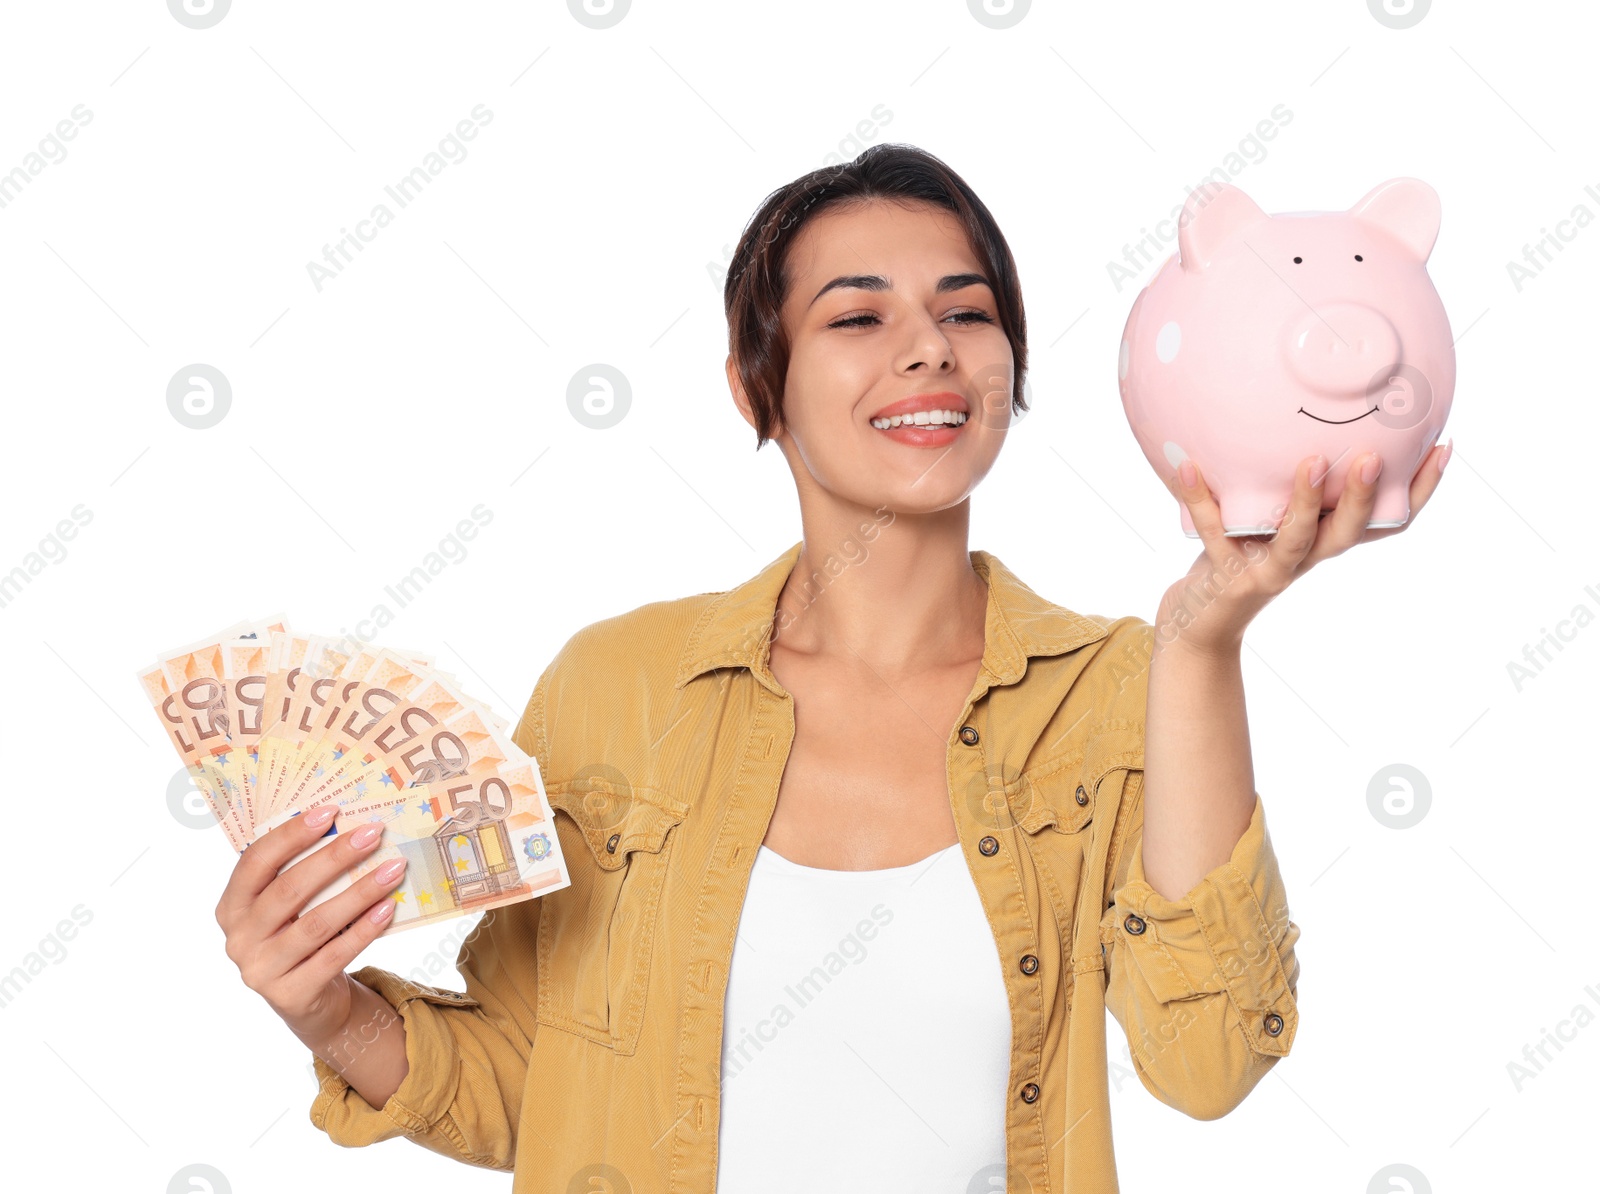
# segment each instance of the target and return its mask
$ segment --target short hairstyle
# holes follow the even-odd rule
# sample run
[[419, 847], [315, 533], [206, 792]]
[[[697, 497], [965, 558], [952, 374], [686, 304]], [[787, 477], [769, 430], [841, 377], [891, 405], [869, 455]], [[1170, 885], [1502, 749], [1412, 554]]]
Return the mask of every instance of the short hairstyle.
[[876, 199], [928, 203], [952, 212], [963, 226], [996, 297], [998, 321], [1010, 343], [1014, 358], [1013, 410], [1028, 410], [1024, 396], [1027, 357], [1025, 313], [1014, 258], [992, 214], [962, 178], [936, 156], [909, 144], [883, 143], [867, 148], [850, 162], [819, 168], [770, 193], [745, 227], [731, 261], [723, 292], [731, 355], [755, 416], [758, 451], [782, 422], [782, 405], [790, 348], [780, 317], [788, 282], [786, 267], [788, 251], [808, 220], [840, 204]]

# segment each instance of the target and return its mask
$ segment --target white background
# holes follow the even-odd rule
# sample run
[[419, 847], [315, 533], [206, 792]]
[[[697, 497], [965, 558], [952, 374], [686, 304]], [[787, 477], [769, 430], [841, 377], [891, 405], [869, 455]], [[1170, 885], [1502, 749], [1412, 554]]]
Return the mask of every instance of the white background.
[[[457, 1165], [402, 1141], [346, 1153], [310, 1128], [308, 1058], [226, 959], [212, 911], [233, 859], [217, 829], [190, 829], [166, 805], [176, 762], [133, 677], [155, 654], [243, 617], [286, 611], [299, 629], [349, 630], [479, 502], [493, 521], [381, 637], [432, 652], [514, 721], [553, 651], [580, 626], [650, 601], [737, 585], [800, 537], [792, 481], [775, 444], [760, 452], [726, 392], [720, 262], [763, 197], [786, 180], [881, 140], [909, 141], [944, 157], [993, 209], [1018, 259], [1029, 308], [1032, 406], [975, 500], [971, 545], [993, 551], [1040, 593], [1077, 611], [1146, 617], [1199, 550], [1127, 429], [1114, 377], [1120, 329], [1152, 265], [1118, 288], [1107, 267], [1218, 167], [1267, 211], [1343, 209], [1385, 178], [1416, 175], [1439, 190], [1445, 214], [1430, 267], [1459, 341], [1453, 458], [1438, 495], [1407, 532], [1320, 566], [1255, 621], [1244, 654], [1256, 774], [1302, 936], [1299, 1031], [1292, 1054], [1225, 1120], [1194, 1122], [1156, 1102], [1124, 1068], [1112, 1076], [1117, 1150], [1124, 1189], [1365, 1191], [1386, 1164], [1414, 1165], [1433, 1190], [1568, 1189], [1563, 1171], [1591, 1173], [1600, 1024], [1586, 1024], [1518, 1091], [1507, 1066], [1583, 1005], [1600, 1016], [1600, 960], [1593, 908], [1597, 628], [1566, 622], [1564, 650], [1519, 690], [1507, 665], [1581, 606], [1600, 611], [1592, 500], [1597, 419], [1593, 361], [1600, 171], [1593, 126], [1595, 17], [1586, 7], [1443, 3], [1407, 30], [1380, 24], [1364, 3], [1039, 5], [1012, 29], [986, 28], [960, 3], [638, 4], [612, 29], [589, 29], [559, 4], [237, 3], [215, 27], [194, 31], [152, 1], [6, 6], [0, 37], [0, 173], [21, 165], [79, 104], [93, 117], [0, 211], [6, 365], [0, 573], [19, 565], [81, 503], [93, 519], [0, 613], [0, 737], [14, 822], [0, 973], [22, 964], [79, 904], [93, 919], [6, 1005], [8, 1153], [58, 1189], [164, 1190], [186, 1164], [215, 1165], [235, 1191], [394, 1186], [508, 1189], [509, 1176]], [[493, 116], [458, 159], [319, 292], [306, 268], [481, 103]], [[568, 380], [597, 361], [629, 379], [633, 405], [618, 426], [596, 432], [568, 413]], [[186, 428], [167, 409], [168, 380], [197, 361], [228, 377], [233, 405], [212, 429]], [[1419, 768], [1432, 792], [1428, 816], [1400, 832], [1368, 812], [1368, 783], [1395, 762]], [[405, 973], [454, 944], [439, 927], [381, 941], [362, 959]], [[1518, 289], [1506, 265], [1582, 206], [1561, 254]], [[1268, 143], [1250, 134], [1281, 103], [1293, 116]]]

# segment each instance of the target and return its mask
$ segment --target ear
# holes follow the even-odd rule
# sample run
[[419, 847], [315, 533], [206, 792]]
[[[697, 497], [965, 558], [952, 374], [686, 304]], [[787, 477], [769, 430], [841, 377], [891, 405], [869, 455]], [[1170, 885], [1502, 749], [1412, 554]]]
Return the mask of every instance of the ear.
[[736, 406], [748, 424], [755, 427], [755, 419], [739, 374], [734, 355], [730, 352], [726, 357], [725, 368], [729, 386]]
[[1208, 267], [1224, 243], [1253, 224], [1270, 218], [1241, 190], [1229, 184], [1207, 184], [1190, 193], [1180, 214], [1179, 250], [1182, 268], [1187, 272], [1198, 272]]
[[1417, 178], [1400, 177], [1380, 183], [1349, 209], [1349, 214], [1357, 220], [1379, 229], [1395, 237], [1421, 262], [1426, 262], [1437, 237], [1441, 220], [1439, 197], [1433, 188]]
[[[750, 426], [757, 431], [757, 438], [759, 442], [760, 435], [755, 416], [739, 372], [735, 357], [730, 351], [725, 362], [725, 370], [728, 382], [735, 404], [741, 415]], [[777, 438], [783, 434], [781, 411], [775, 418], [770, 434], [770, 438]]]

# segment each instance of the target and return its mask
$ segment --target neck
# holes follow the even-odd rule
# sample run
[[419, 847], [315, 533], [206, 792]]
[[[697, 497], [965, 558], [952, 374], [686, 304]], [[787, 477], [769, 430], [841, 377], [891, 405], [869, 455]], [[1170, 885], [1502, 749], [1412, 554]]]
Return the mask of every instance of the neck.
[[778, 597], [773, 645], [805, 655], [840, 657], [843, 661], [867, 666], [884, 678], [903, 677], [982, 657], [988, 596], [986, 585], [971, 564], [967, 542], [969, 500], [929, 515], [882, 510], [841, 511], [828, 519], [803, 519], [803, 542], [795, 567]]

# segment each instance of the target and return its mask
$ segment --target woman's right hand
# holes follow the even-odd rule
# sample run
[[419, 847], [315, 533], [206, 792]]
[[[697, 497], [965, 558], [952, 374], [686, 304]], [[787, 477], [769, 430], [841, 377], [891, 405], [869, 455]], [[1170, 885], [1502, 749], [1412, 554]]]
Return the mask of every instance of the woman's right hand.
[[324, 836], [335, 807], [330, 806], [293, 817], [250, 845], [238, 860], [214, 915], [226, 936], [226, 954], [238, 966], [245, 985], [261, 996], [304, 1043], [328, 1040], [347, 1026], [351, 1013], [351, 982], [345, 970], [357, 955], [387, 926], [395, 908], [389, 894], [404, 874], [404, 859], [397, 859], [362, 877], [343, 892], [299, 915], [308, 901], [381, 841], [381, 824], [346, 833], [279, 873], [281, 868]]

